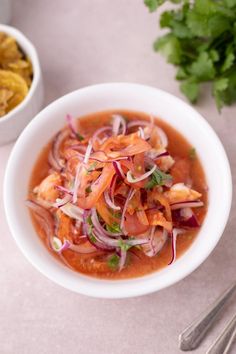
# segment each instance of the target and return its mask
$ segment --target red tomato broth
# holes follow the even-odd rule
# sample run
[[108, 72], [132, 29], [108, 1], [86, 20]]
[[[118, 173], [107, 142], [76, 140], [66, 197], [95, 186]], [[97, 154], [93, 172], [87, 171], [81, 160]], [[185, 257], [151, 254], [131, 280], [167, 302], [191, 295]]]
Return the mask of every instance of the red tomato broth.
[[[171, 243], [171, 239], [169, 238], [162, 250], [155, 257], [149, 257], [140, 252], [136, 248], [132, 248], [128, 255], [127, 266], [121, 271], [109, 269], [106, 262], [100, 262], [104, 257], [105, 252], [101, 251], [92, 259], [90, 255], [79, 254], [72, 251], [70, 249], [63, 251], [63, 256], [69, 264], [74, 270], [87, 275], [99, 278], [104, 278], [113, 280], [143, 276], [168, 266], [172, 256]], [[167, 148], [170, 154], [175, 160], [184, 159], [189, 162], [190, 170], [190, 177], [192, 180], [192, 188], [198, 190], [202, 195], [201, 199], [204, 203], [204, 206], [200, 208], [194, 208], [194, 212], [201, 225], [203, 223], [207, 210], [207, 188], [206, 181], [203, 169], [197, 155], [191, 159], [189, 155], [193, 147], [178, 131], [164, 121], [159, 119], [155, 119], [155, 123], [166, 132], [169, 142]], [[120, 111], [109, 111], [94, 113], [78, 119], [78, 123], [80, 134], [92, 133], [97, 129], [109, 123], [112, 114], [117, 113], [121, 114], [129, 120], [149, 120], [149, 116], [145, 113], [119, 110]], [[50, 168], [48, 161], [48, 155], [52, 145], [52, 140], [40, 153], [32, 172], [29, 185], [29, 197], [31, 197], [33, 189], [48, 175]], [[177, 258], [181, 256], [193, 243], [200, 228], [188, 230], [183, 234], [179, 235], [177, 239]], [[45, 233], [33, 212], [31, 212], [32, 220], [37, 233], [40, 237], [50, 253], [61, 262], [61, 257], [50, 248]]]

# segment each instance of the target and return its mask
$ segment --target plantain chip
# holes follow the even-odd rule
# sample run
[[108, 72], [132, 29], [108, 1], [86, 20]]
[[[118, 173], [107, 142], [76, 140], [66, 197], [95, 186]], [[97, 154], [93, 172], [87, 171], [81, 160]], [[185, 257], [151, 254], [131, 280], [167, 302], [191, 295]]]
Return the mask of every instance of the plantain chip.
[[23, 101], [28, 92], [28, 87], [25, 80], [18, 74], [5, 70], [0, 70], [0, 89], [3, 93], [2, 94], [4, 98], [4, 92], [9, 91], [11, 95], [7, 100], [3, 101], [3, 105], [5, 105], [4, 111], [7, 113], [17, 106], [17, 105]]
[[20, 59], [18, 60], [7, 64], [6, 69], [18, 74], [19, 75], [26, 81], [28, 87], [32, 86], [31, 85], [32, 79], [32, 67], [31, 63], [28, 59], [26, 60]]
[[7, 89], [3, 88], [4, 89], [0, 89], [0, 117], [4, 116], [6, 113], [6, 109], [8, 105], [8, 100], [13, 96], [13, 92]]
[[23, 56], [22, 52], [20, 51], [14, 38], [9, 36], [4, 33], [0, 32], [0, 64], [1, 68], [5, 69], [8, 64], [8, 63], [13, 62], [17, 60], [22, 58]]
[[30, 59], [26, 56], [19, 46], [14, 38], [0, 31], [0, 117], [2, 117], [19, 104], [20, 104], [27, 94], [32, 82], [33, 73], [32, 66]]

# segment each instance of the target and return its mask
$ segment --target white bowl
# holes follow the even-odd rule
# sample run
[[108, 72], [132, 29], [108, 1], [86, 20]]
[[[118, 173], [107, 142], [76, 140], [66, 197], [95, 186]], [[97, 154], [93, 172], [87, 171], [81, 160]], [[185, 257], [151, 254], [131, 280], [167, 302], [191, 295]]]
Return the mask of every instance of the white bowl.
[[[4, 202], [8, 223], [14, 238], [27, 259], [41, 272], [50, 279], [64, 287], [73, 291], [90, 296], [108, 298], [121, 298], [142, 295], [156, 291], [175, 283], [186, 276], [198, 267], [208, 256], [214, 248], [222, 235], [230, 210], [232, 189], [230, 167], [222, 144], [208, 123], [191, 107], [177, 98], [163, 91], [150, 87], [135, 84], [121, 83], [113, 83], [92, 86], [75, 91], [55, 101], [38, 114], [27, 127], [21, 135], [15, 145], [9, 160], [6, 172], [4, 186]], [[27, 194], [30, 174], [40, 151], [56, 132], [65, 125], [65, 117], [68, 112], [75, 117], [110, 109], [127, 109], [151, 113], [163, 119], [181, 132], [191, 143], [196, 149], [204, 168], [209, 189], [209, 208], [204, 222], [194, 243], [175, 263], [161, 270], [143, 277], [116, 281], [97, 279], [74, 272], [66, 267], [49, 254], [36, 233], [31, 221], [28, 210], [24, 205]]]
[[22, 49], [29, 57], [32, 63], [33, 71], [33, 78], [31, 86], [27, 95], [23, 101], [6, 115], [0, 118], [0, 146], [16, 139], [25, 127], [29, 122], [39, 111], [42, 107], [43, 101], [43, 89], [42, 76], [38, 56], [36, 50], [32, 44], [21, 32], [16, 29], [12, 27], [0, 24], [0, 32], [4, 32], [9, 35], [15, 38], [17, 42]]

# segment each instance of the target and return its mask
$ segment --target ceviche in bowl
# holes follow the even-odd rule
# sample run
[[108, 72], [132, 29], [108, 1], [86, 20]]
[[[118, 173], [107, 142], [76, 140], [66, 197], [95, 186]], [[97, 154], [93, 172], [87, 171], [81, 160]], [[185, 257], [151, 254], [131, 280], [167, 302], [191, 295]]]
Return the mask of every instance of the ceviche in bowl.
[[[109, 298], [134, 296], [151, 292], [172, 284], [190, 273], [208, 256], [221, 236], [228, 217], [231, 201], [231, 177], [227, 158], [220, 142], [205, 120], [190, 107], [178, 99], [162, 91], [145, 86], [130, 84], [104, 84], [81, 89], [59, 99], [46, 108], [29, 124], [14, 147], [6, 172], [4, 191], [5, 208], [10, 228], [19, 246], [30, 261], [46, 276], [69, 289], [88, 295]], [[23, 163], [24, 169], [18, 170]]]

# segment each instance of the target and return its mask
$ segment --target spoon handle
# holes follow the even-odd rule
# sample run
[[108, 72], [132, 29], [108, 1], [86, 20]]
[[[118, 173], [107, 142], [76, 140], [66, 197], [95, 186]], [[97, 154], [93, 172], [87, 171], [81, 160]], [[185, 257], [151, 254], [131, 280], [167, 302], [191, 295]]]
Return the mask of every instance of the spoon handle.
[[211, 346], [206, 353], [207, 354], [225, 354], [229, 353], [229, 351], [236, 337], [236, 313], [234, 316], [224, 329], [222, 333], [218, 336], [214, 343]]
[[236, 282], [234, 282], [229, 288], [225, 290], [221, 296], [211, 305], [202, 313], [200, 314], [198, 318], [194, 321], [180, 334], [179, 339], [179, 346], [182, 351], [190, 351], [198, 347], [198, 346], [211, 326], [214, 322], [218, 314], [223, 307], [227, 301], [229, 299], [236, 289]]

